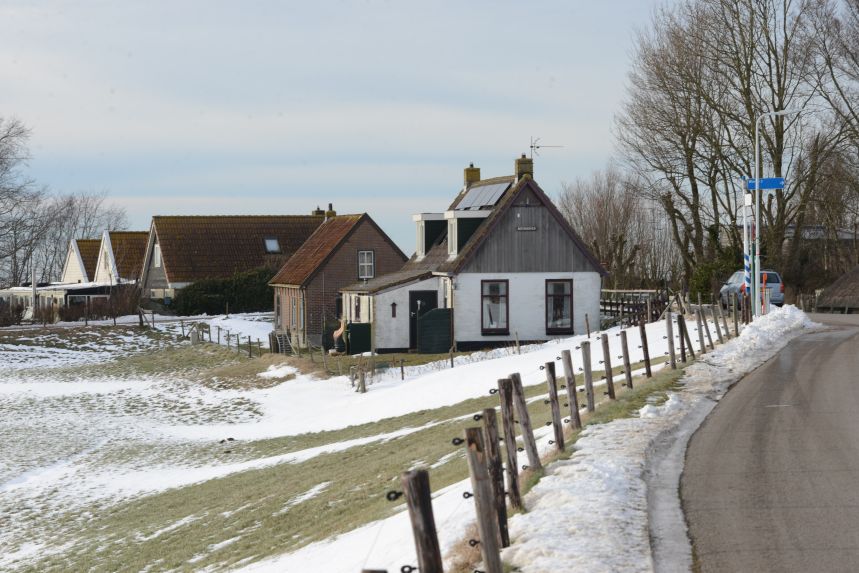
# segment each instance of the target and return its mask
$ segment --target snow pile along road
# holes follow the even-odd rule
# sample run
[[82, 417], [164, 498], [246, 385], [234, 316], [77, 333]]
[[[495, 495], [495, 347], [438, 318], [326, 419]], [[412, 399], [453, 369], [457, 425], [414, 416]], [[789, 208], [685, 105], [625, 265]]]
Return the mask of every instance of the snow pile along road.
[[[670, 565], [671, 570], [691, 570], [691, 557], [677, 491], [686, 445], [690, 436], [731, 384], [770, 358], [793, 338], [816, 326], [805, 314], [792, 306], [785, 306], [770, 313], [746, 327], [739, 337], [703, 357], [689, 369], [681, 382], [683, 390], [671, 394], [665, 405], [643, 407], [639, 418], [618, 420], [612, 423], [588, 427], [576, 443], [576, 452], [569, 460], [556, 463], [547, 468], [547, 474], [524, 499], [529, 512], [513, 517], [509, 523], [513, 545], [504, 551], [503, 558], [525, 573], [568, 571], [654, 571]], [[654, 540], [653, 557], [651, 553], [651, 535]]]

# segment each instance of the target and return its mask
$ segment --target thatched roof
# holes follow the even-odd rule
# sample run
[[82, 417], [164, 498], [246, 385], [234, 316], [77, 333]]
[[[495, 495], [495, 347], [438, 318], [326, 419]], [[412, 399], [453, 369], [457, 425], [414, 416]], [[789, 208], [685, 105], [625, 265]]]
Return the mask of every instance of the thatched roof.
[[853, 308], [859, 308], [859, 265], [837, 279], [834, 283], [824, 290], [822, 294], [818, 297], [817, 306], [820, 309], [824, 308], [843, 309], [846, 307]]

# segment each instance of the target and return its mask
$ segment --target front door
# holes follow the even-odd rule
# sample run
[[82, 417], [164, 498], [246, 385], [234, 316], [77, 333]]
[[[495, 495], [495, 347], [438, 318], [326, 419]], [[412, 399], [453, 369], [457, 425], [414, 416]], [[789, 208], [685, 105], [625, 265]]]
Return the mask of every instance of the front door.
[[410, 320], [409, 334], [410, 338], [409, 343], [410, 350], [417, 348], [417, 338], [418, 334], [417, 323], [417, 319], [428, 311], [437, 308], [438, 304], [438, 292], [434, 290], [428, 291], [409, 291], [409, 322]]

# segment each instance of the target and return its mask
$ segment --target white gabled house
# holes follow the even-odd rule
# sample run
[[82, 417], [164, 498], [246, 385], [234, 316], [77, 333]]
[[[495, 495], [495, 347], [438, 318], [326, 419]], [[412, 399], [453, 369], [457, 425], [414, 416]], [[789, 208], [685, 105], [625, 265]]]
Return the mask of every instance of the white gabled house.
[[[371, 323], [373, 347], [378, 351], [400, 351], [422, 347], [420, 337], [432, 336], [435, 352], [449, 344], [461, 350], [508, 344], [513, 341], [540, 341], [585, 332], [586, 316], [594, 326], [599, 323], [600, 280], [607, 273], [533, 178], [533, 161], [523, 156], [515, 161], [515, 175], [481, 180], [479, 168], [466, 167], [464, 187], [445, 212], [416, 214], [417, 250], [400, 271], [343, 288], [343, 317], [347, 323]], [[436, 312], [438, 320], [427, 321], [428, 311], [447, 308], [448, 312]], [[432, 327], [419, 325], [418, 316], [422, 322], [433, 322]], [[439, 330], [449, 329], [446, 341]]]
[[98, 239], [73, 239], [70, 242], [61, 277], [59, 282], [63, 284], [70, 284], [94, 282], [95, 272], [99, 254], [101, 241]]

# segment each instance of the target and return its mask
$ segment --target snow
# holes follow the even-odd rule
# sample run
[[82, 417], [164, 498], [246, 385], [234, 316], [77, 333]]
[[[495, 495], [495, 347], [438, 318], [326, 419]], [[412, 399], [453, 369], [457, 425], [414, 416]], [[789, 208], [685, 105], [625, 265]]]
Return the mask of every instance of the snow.
[[[525, 573], [568, 571], [653, 571], [648, 515], [650, 482], [646, 478], [655, 440], [673, 431], [705, 401], [717, 400], [730, 384], [771, 357], [790, 340], [814, 326], [800, 310], [785, 306], [747, 326], [738, 339], [732, 339], [687, 369], [682, 391], [670, 393], [663, 405], [647, 404], [636, 417], [588, 427], [577, 442], [572, 458], [549, 465], [546, 476], [524, 497], [528, 512], [513, 516], [509, 523], [513, 544], [501, 556]], [[297, 551], [242, 567], [241, 572], [267, 573], [277, 571], [322, 570], [333, 573], [345, 573], [368, 568], [399, 570], [402, 565], [417, 565], [408, 515], [401, 506], [392, 516], [330, 539], [305, 546]], [[468, 479], [433, 493], [433, 507], [443, 553], [460, 541], [474, 517], [473, 501], [463, 502], [462, 493], [471, 489]], [[494, 360], [483, 364], [489, 379], [518, 365], [535, 364], [535, 358], [551, 360], [552, 351], [581, 342], [581, 338], [535, 347], [530, 354]], [[663, 323], [648, 325], [652, 356], [668, 348], [659, 335]], [[682, 514], [664, 510], [685, 536]], [[548, 447], [550, 428], [537, 429], [543, 451]], [[679, 511], [677, 472], [670, 490]], [[450, 455], [436, 463], [449, 462]], [[659, 547], [666, 539], [653, 541]], [[681, 468], [684, 448], [679, 452]], [[682, 565], [676, 570], [690, 570]], [[420, 400], [432, 398], [422, 394]]]

